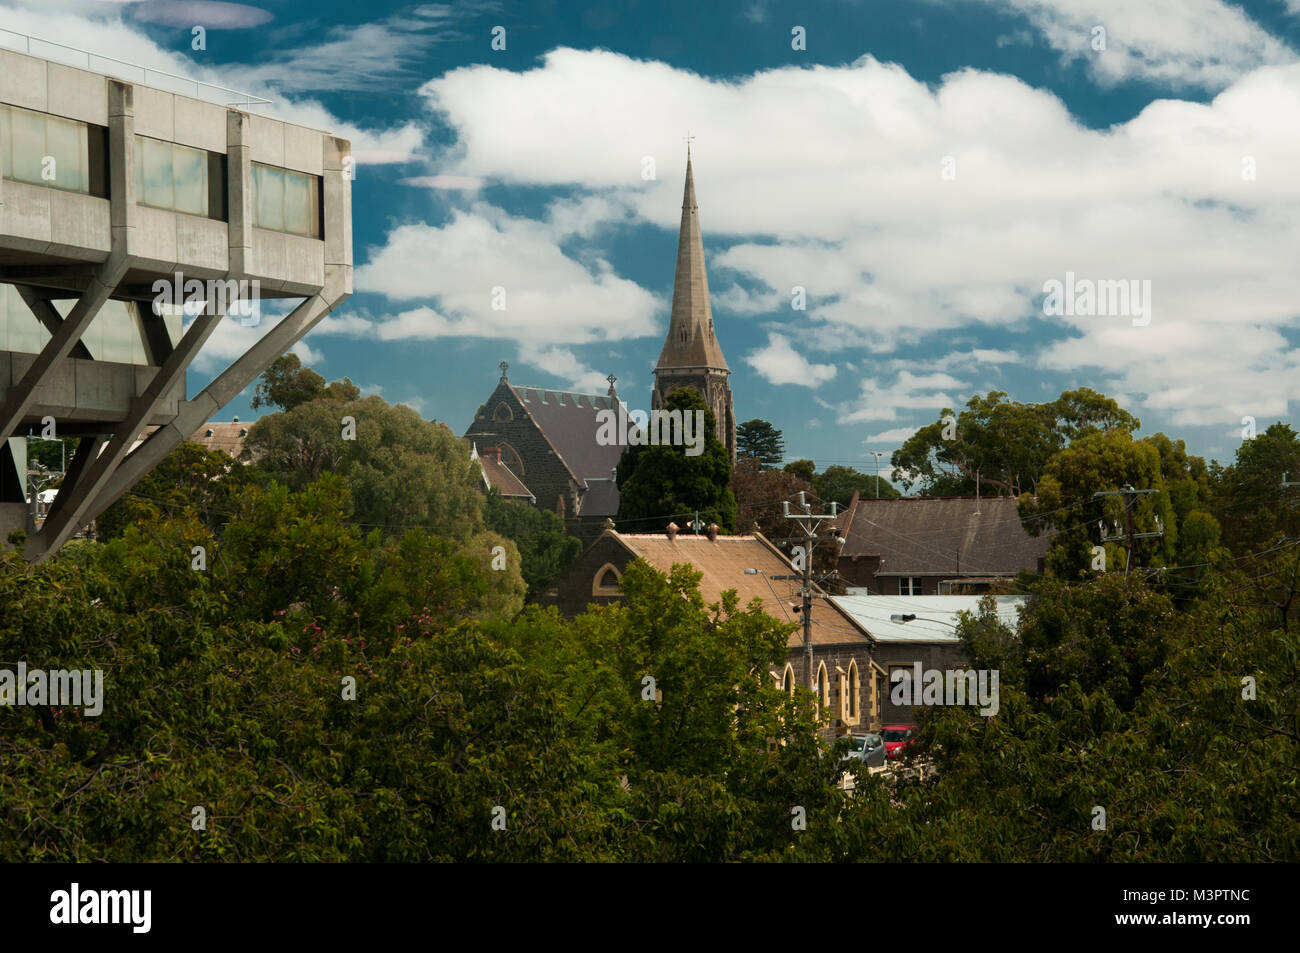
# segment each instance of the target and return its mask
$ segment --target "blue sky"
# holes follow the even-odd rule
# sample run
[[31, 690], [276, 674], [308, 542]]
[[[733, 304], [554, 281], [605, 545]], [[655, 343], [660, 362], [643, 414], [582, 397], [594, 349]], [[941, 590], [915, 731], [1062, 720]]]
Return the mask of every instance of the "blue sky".
[[[873, 469], [871, 450], [893, 451], [915, 428], [990, 388], [1033, 402], [1083, 384], [1120, 399], [1145, 425], [1187, 440], [1190, 451], [1230, 461], [1240, 441], [1243, 416], [1290, 422], [1300, 385], [1300, 0], [823, 0], [816, 2], [657, 3], [628, 0], [411, 4], [273, 0], [257, 3], [0, 0], [0, 26], [266, 96], [266, 113], [351, 137], [358, 166], [353, 192], [356, 293], [297, 348], [328, 379], [344, 377], [463, 432], [507, 359], [512, 382], [600, 392], [612, 371], [628, 404], [648, 408], [653, 369], [667, 324], [685, 159], [683, 137], [690, 133], [716, 327], [730, 366], [738, 420], [765, 417], [785, 432], [788, 455]], [[1150, 323], [1115, 314], [1044, 314], [1044, 282], [1085, 279], [1150, 282]], [[192, 393], [263, 331], [230, 321], [208, 344], [189, 380]], [[244, 395], [217, 416], [254, 418]], [[192, 27], [207, 29], [207, 50], [191, 50]], [[491, 308], [495, 286], [506, 288], [506, 310]], [[505, 51], [491, 48], [495, 26], [505, 27]], [[794, 287], [806, 289], [806, 309], [792, 308]], [[795, 27], [803, 27], [806, 49], [792, 49]]]

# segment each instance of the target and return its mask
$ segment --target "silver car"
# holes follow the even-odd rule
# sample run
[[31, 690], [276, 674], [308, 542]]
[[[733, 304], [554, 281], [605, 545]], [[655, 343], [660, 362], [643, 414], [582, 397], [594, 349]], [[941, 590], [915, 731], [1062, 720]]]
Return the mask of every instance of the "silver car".
[[886, 759], [886, 752], [883, 738], [879, 733], [873, 733], [853, 734], [848, 736], [849, 744], [848, 752], [843, 756], [842, 761], [859, 760], [870, 766], [884, 766]]

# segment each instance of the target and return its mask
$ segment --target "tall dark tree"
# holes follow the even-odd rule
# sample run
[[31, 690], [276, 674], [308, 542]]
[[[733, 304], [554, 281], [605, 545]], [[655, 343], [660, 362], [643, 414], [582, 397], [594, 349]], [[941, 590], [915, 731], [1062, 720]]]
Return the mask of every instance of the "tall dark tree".
[[1212, 511], [1223, 527], [1224, 543], [1236, 554], [1267, 548], [1278, 533], [1293, 537], [1300, 536], [1300, 488], [1282, 486], [1283, 473], [1288, 481], [1300, 481], [1300, 440], [1295, 431], [1285, 424], [1278, 421], [1237, 448], [1235, 464], [1216, 472], [1214, 481], [1215, 499]]
[[765, 467], [776, 466], [783, 460], [785, 450], [782, 432], [774, 427], [770, 422], [760, 419], [753, 419], [739, 424], [736, 431], [737, 449], [738, 456], [752, 457]]
[[814, 480], [816, 472], [815, 462], [808, 459], [800, 459], [787, 464], [783, 467], [783, 471], [811, 484]]
[[737, 502], [730, 487], [731, 465], [728, 449], [715, 436], [715, 417], [698, 393], [691, 388], [678, 388], [667, 395], [664, 410], [688, 412], [702, 411], [704, 420], [704, 444], [702, 453], [693, 457], [687, 454], [688, 447], [665, 444], [628, 446], [620, 457], [617, 480], [620, 491], [619, 523], [630, 531], [659, 530], [671, 520], [681, 525], [697, 511], [703, 523], [716, 523], [727, 532], [733, 531], [737, 517]]
[[566, 533], [563, 520], [554, 512], [537, 508], [525, 502], [507, 499], [494, 488], [488, 492], [484, 507], [484, 520], [487, 528], [515, 542], [519, 550], [523, 578], [528, 587], [528, 596], [531, 600], [547, 588], [582, 550], [582, 541]]

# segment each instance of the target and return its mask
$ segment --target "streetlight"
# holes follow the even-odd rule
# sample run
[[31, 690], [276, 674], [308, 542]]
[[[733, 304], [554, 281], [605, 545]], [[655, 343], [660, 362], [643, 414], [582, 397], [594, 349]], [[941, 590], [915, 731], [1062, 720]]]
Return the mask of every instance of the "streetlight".
[[879, 467], [880, 457], [884, 455], [884, 451], [867, 451], [875, 457], [876, 470], [875, 473], [875, 495], [876, 499], [879, 499]]

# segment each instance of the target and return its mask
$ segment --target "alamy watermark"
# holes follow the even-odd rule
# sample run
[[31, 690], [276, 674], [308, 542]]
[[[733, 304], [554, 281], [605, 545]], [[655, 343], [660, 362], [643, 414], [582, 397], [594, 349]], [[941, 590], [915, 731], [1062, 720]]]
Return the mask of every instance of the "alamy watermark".
[[705, 415], [703, 410], [684, 411], [678, 410], [655, 410], [649, 413], [639, 410], [628, 411], [620, 403], [616, 409], [601, 409], [596, 414], [598, 426], [596, 439], [599, 446], [652, 446], [663, 445], [686, 446], [686, 456], [701, 456], [705, 445]]
[[898, 706], [980, 705], [979, 714], [990, 717], [999, 711], [999, 670], [923, 670], [921, 663], [916, 661], [911, 670], [900, 667], [890, 672], [890, 679], [894, 684], [891, 690], [891, 703]]
[[1046, 296], [1042, 304], [1043, 314], [1051, 316], [1130, 316], [1134, 327], [1144, 327], [1150, 324], [1152, 309], [1150, 279], [1096, 280], [1076, 277], [1074, 272], [1066, 272], [1065, 282], [1052, 278], [1044, 282], [1043, 291]]
[[43, 706], [83, 708], [86, 716], [99, 716], [103, 709], [103, 670], [58, 670], [28, 669], [25, 662], [19, 661], [16, 670], [0, 669], [0, 706]]
[[232, 279], [185, 279], [182, 273], [176, 272], [173, 280], [159, 279], [153, 282], [154, 304], [159, 308], [184, 308], [189, 314], [227, 315], [239, 317], [242, 326], [256, 326], [260, 321], [260, 280]]

